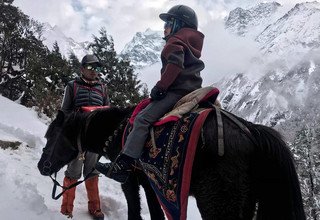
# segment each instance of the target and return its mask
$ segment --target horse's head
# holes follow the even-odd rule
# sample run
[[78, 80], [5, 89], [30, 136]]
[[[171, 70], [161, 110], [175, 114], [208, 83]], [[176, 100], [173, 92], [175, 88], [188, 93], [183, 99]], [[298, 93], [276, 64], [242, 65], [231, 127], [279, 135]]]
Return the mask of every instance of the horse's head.
[[75, 114], [67, 114], [61, 111], [59, 111], [57, 116], [53, 122], [49, 126], [45, 136], [47, 140], [46, 146], [43, 148], [43, 152], [40, 160], [38, 163], [38, 168], [41, 174], [47, 176], [52, 174], [58, 171], [65, 165], [78, 156], [78, 152], [76, 140], [78, 129], [77, 120], [75, 120]]

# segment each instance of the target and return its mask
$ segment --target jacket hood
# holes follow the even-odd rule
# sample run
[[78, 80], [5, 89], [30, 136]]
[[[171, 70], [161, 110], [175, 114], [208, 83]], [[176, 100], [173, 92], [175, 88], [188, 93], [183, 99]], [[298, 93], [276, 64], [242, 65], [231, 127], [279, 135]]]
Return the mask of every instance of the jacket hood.
[[177, 38], [187, 44], [195, 57], [200, 58], [203, 45], [204, 38], [204, 34], [194, 29], [190, 28], [182, 28], [177, 32], [169, 37], [167, 40], [169, 43], [172, 39], [174, 42], [174, 38]]

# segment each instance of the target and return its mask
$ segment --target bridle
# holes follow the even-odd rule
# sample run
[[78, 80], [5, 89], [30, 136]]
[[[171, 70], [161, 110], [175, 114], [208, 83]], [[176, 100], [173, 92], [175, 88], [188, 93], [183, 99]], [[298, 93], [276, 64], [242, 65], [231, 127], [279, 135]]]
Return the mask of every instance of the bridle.
[[[56, 200], [58, 199], [68, 190], [75, 187], [85, 181], [89, 178], [90, 178], [92, 173], [95, 169], [96, 168], [92, 168], [92, 170], [85, 176], [83, 180], [78, 181], [66, 187], [62, 185], [56, 180], [57, 174], [57, 172], [54, 173], [54, 177], [52, 177], [52, 175], [49, 176], [53, 182], [52, 197], [52, 199]], [[93, 116], [98, 112], [94, 111], [89, 114], [89, 115], [85, 122], [85, 127], [81, 126], [77, 136], [77, 140], [76, 142], [77, 148], [79, 152], [77, 159], [82, 161], [85, 160], [85, 155], [86, 151], [83, 151], [82, 142], [82, 138], [85, 138], [88, 127], [91, 121]], [[63, 189], [62, 192], [57, 195], [56, 194], [57, 185]], [[50, 153], [50, 157], [52, 155], [53, 149]], [[51, 164], [48, 160], [43, 163], [49, 162], [51, 167]], [[100, 159], [100, 155], [98, 159]], [[44, 166], [45, 170], [46, 166]], [[72, 146], [71, 143], [70, 146]]]
[[[89, 178], [90, 178], [92, 173], [95, 169], [96, 168], [92, 168], [92, 170], [85, 176], [83, 180], [78, 181], [66, 187], [62, 185], [56, 180], [57, 173], [56, 171], [53, 178], [51, 174], [50, 177], [54, 184], [53, 186], [52, 193], [52, 199], [56, 200], [58, 199], [68, 190], [75, 187], [85, 181]], [[84, 140], [90, 123], [93, 117], [96, 115], [97, 111], [92, 111], [89, 115], [85, 122], [85, 127], [81, 126], [78, 134], [76, 144], [77, 142], [77, 148], [79, 152], [78, 156], [78, 160], [84, 160], [85, 158], [85, 152], [87, 151], [83, 151], [82, 142], [83, 138]], [[109, 136], [105, 142], [105, 147], [104, 145], [103, 150], [104, 154], [99, 155], [97, 162], [102, 156], [106, 156], [107, 149], [120, 132], [127, 123], [129, 119], [130, 118], [124, 118], [120, 123], [120, 124], [116, 130], [114, 130], [113, 134]], [[63, 189], [62, 192], [57, 195], [56, 194], [57, 185]]]

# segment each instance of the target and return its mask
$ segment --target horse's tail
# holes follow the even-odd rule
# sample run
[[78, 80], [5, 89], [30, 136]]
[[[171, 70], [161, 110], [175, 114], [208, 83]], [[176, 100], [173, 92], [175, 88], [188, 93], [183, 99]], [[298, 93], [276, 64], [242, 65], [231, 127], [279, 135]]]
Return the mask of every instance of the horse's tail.
[[300, 187], [298, 177], [295, 168], [293, 157], [288, 147], [282, 138], [280, 134], [273, 129], [262, 125], [255, 125], [254, 131], [252, 131], [258, 142], [259, 147], [255, 158], [253, 172], [256, 177], [256, 189], [259, 197], [258, 201], [257, 220], [277, 219], [278, 220], [302, 220], [306, 219], [304, 211]]

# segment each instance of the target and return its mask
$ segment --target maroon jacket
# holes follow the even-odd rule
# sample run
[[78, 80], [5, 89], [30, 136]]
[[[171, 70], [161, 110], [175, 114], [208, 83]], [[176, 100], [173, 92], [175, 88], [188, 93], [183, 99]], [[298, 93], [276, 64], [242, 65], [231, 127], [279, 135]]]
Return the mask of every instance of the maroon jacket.
[[202, 83], [202, 79], [200, 75], [200, 71], [204, 69], [204, 63], [199, 59], [201, 55], [202, 46], [203, 46], [204, 35], [200, 32], [194, 29], [188, 28], [182, 28], [176, 33], [169, 37], [162, 51], [161, 56], [162, 64], [161, 75], [161, 79], [157, 82], [156, 86], [164, 90], [169, 91], [173, 91], [183, 95], [200, 88]]

